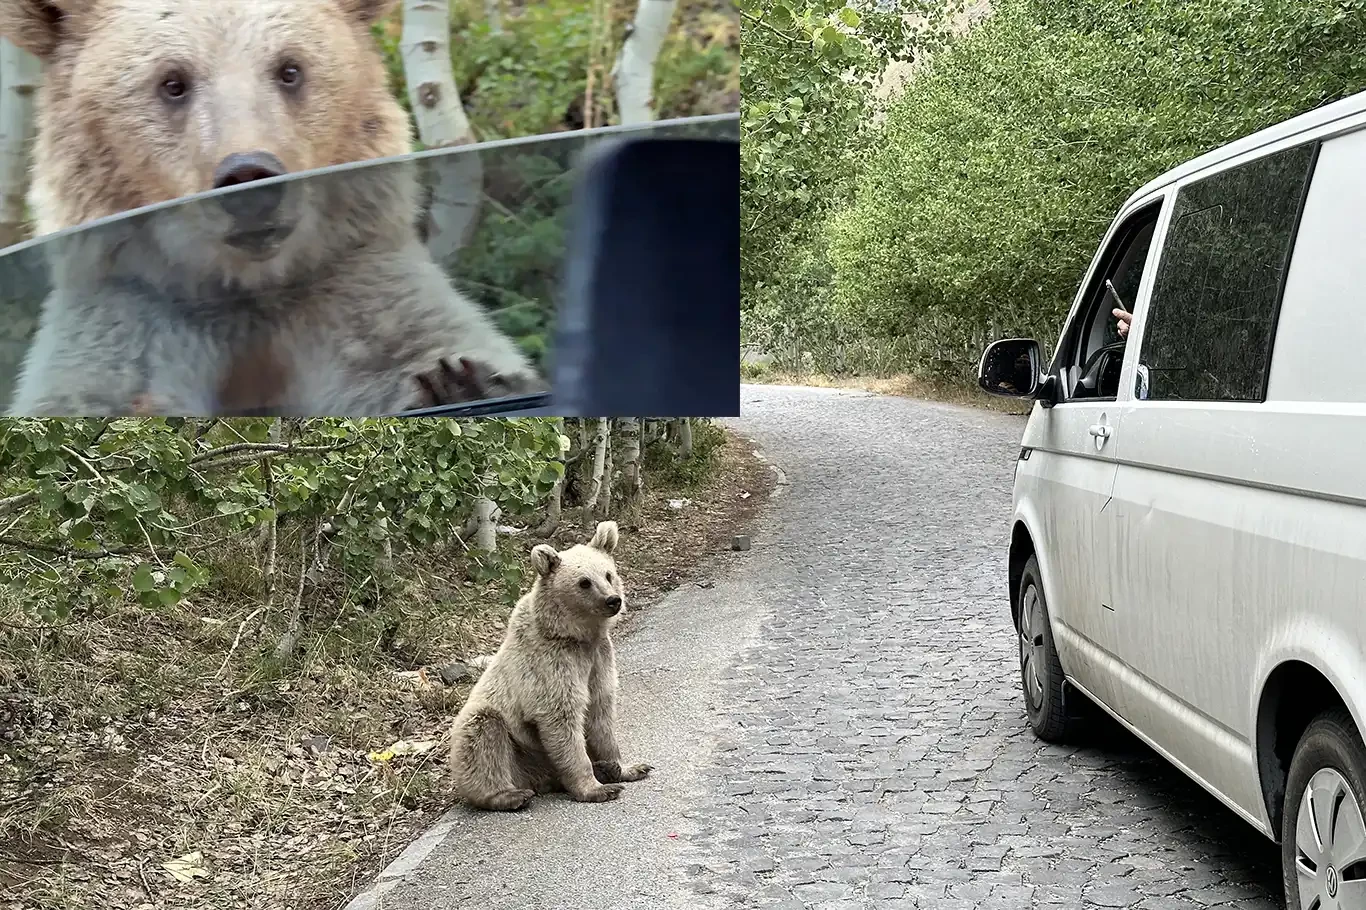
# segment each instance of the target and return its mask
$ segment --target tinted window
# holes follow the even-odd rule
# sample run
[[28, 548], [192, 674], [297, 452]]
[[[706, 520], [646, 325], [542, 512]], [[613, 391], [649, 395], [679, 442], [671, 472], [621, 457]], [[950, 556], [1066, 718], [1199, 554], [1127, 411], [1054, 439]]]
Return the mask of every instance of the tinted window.
[[1298, 216], [1316, 147], [1308, 144], [1271, 155], [1189, 185], [1179, 192], [1149, 307], [1141, 360], [1150, 375], [1147, 398], [1173, 400], [1263, 400], [1278, 306]]

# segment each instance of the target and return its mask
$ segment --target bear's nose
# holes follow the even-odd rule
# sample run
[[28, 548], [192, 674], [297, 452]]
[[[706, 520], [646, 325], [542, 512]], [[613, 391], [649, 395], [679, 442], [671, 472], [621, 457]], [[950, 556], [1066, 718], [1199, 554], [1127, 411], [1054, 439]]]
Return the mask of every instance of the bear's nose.
[[[264, 151], [228, 155], [217, 167], [214, 174], [214, 189], [232, 187], [285, 174], [287, 170], [282, 162], [276, 156]], [[239, 221], [264, 222], [278, 209], [283, 197], [285, 187], [278, 185], [245, 190], [220, 197], [220, 203], [226, 212]]]
[[622, 603], [622, 598], [618, 595], [610, 595], [606, 600], [606, 604], [612, 607], [619, 608]]

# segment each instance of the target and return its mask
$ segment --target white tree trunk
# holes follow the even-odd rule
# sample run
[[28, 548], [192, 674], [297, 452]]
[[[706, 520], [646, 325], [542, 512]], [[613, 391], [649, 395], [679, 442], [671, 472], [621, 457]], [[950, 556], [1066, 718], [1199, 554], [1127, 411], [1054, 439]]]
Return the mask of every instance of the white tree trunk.
[[610, 431], [609, 418], [600, 418], [595, 421], [594, 456], [589, 494], [584, 503], [583, 514], [587, 516], [593, 513], [599, 501], [604, 482], [604, 472]]
[[678, 418], [675, 423], [674, 434], [679, 456], [686, 459], [692, 457], [693, 447], [692, 428], [690, 418]]
[[[449, 0], [404, 0], [403, 15], [402, 57], [412, 111], [422, 145], [430, 149], [471, 144], [475, 138], [454, 82], [450, 42]], [[427, 218], [427, 245], [436, 259], [444, 263], [470, 239], [482, 199], [483, 169], [478, 153], [464, 152], [429, 162], [434, 181], [432, 202]]]
[[501, 0], [484, 0], [484, 4], [486, 17], [491, 35], [501, 35], [503, 31], [501, 7]]
[[637, 11], [613, 71], [621, 123], [625, 125], [652, 122], [655, 118], [653, 91], [655, 62], [669, 29], [676, 7], [676, 0], [639, 0]]
[[642, 420], [634, 418], [627, 418], [619, 420], [621, 445], [621, 465], [624, 488], [625, 506], [631, 507], [638, 503], [643, 491], [643, 480], [641, 468], [641, 450]]
[[475, 514], [476, 528], [474, 538], [476, 550], [490, 553], [496, 549], [496, 526], [494, 522], [495, 504], [490, 498], [482, 497], [476, 501]]
[[28, 186], [30, 147], [35, 127], [34, 110], [37, 90], [41, 80], [41, 63], [36, 57], [20, 49], [6, 39], [0, 39], [0, 248], [22, 240], [26, 226], [25, 198]]
[[608, 518], [612, 513], [614, 486], [614, 477], [613, 452], [611, 442], [611, 423], [610, 419], [607, 423], [607, 435], [608, 439], [604, 454], [604, 461], [602, 493], [599, 503], [599, 517]]

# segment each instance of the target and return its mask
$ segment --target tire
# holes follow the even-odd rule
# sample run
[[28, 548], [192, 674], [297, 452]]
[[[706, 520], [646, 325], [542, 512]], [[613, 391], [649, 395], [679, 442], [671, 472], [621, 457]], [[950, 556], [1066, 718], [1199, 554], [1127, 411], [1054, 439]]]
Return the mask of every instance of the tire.
[[[1308, 910], [1312, 907], [1351, 909], [1366, 907], [1366, 850], [1360, 839], [1366, 832], [1366, 747], [1348, 712], [1339, 709], [1322, 714], [1309, 725], [1296, 747], [1290, 767], [1281, 822], [1282, 869], [1287, 910]], [[1317, 813], [1322, 820], [1316, 836], [1310, 820]], [[1331, 814], [1321, 812], [1324, 807], [1335, 807]]]
[[1081, 701], [1081, 695], [1069, 690], [1055, 646], [1041, 576], [1036, 558], [1031, 556], [1025, 566], [1019, 588], [1017, 641], [1020, 661], [1021, 683], [1028, 721], [1035, 735], [1045, 742], [1060, 743], [1075, 739], [1080, 730], [1084, 718], [1068, 705], [1068, 694], [1074, 694], [1073, 701]]

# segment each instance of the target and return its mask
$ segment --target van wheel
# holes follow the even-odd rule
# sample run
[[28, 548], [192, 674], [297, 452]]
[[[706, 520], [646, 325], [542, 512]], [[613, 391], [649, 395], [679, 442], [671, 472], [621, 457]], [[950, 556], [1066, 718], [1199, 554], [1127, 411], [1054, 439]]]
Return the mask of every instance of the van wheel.
[[1337, 710], [1321, 715], [1309, 725], [1296, 748], [1291, 762], [1281, 826], [1282, 870], [1288, 910], [1355, 910], [1366, 907], [1366, 817], [1362, 816], [1366, 800], [1366, 748], [1347, 711]]
[[1020, 583], [1018, 610], [1019, 621], [1018, 638], [1022, 686], [1028, 719], [1035, 735], [1046, 742], [1060, 742], [1070, 739], [1076, 734], [1080, 718], [1069, 713], [1065, 697], [1066, 682], [1055, 647], [1043, 587], [1036, 557], [1031, 556], [1024, 569]]

